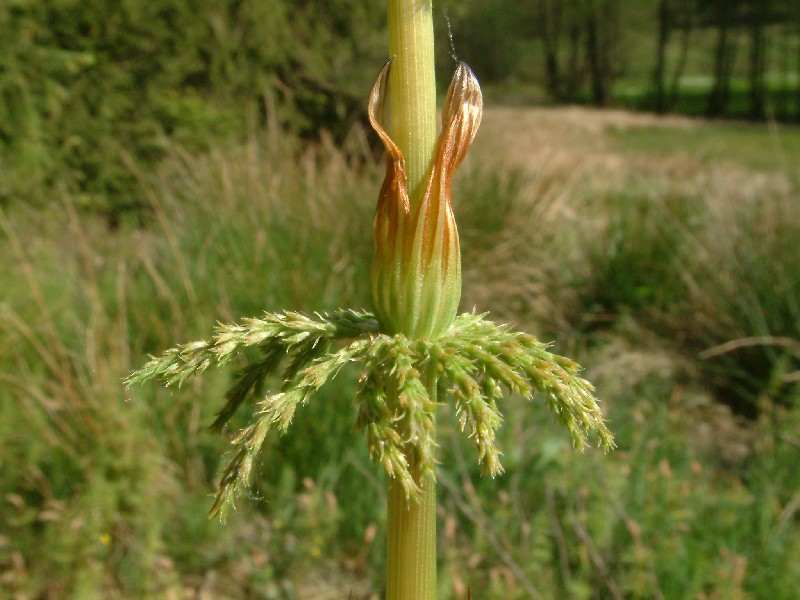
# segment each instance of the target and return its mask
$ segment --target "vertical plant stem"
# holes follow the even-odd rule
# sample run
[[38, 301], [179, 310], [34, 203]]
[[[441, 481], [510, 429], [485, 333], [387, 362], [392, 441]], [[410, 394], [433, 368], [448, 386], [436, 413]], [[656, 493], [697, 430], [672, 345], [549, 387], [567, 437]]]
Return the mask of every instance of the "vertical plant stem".
[[405, 159], [409, 193], [412, 205], [420, 198], [424, 181], [430, 165], [436, 140], [436, 95], [434, 61], [434, 44], [432, 10], [432, 0], [388, 0], [389, 55], [394, 58], [389, 83], [390, 113], [389, 133], [401, 151]]
[[[437, 596], [436, 549], [436, 485], [434, 472], [423, 472], [413, 448], [406, 454], [410, 472], [420, 489], [419, 502], [409, 500], [401, 483], [395, 477], [389, 480], [388, 506], [388, 549], [387, 600], [435, 600]], [[436, 373], [432, 369], [426, 376], [426, 384], [430, 400], [434, 403], [438, 402]]]
[[[389, 133], [404, 156], [408, 181], [409, 197], [413, 211], [422, 196], [436, 141], [436, 100], [432, 6], [431, 0], [388, 0], [389, 54], [394, 58], [389, 83]], [[422, 472], [412, 447], [407, 455], [412, 475], [421, 489], [419, 503], [408, 500], [402, 486], [396, 479], [390, 479], [388, 499], [388, 553], [387, 600], [436, 600], [436, 487], [433, 473]], [[428, 388], [435, 401], [435, 382]]]
[[410, 472], [419, 483], [421, 491], [419, 503], [407, 500], [405, 491], [397, 479], [390, 479], [388, 499], [388, 557], [387, 600], [434, 600], [436, 596], [436, 485], [432, 473], [421, 474], [418, 466], [414, 465]]

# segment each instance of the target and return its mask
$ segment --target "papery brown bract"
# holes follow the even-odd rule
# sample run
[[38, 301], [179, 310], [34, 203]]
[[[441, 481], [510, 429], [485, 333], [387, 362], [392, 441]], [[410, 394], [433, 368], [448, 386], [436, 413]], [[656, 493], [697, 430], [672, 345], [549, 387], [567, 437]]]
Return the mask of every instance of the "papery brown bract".
[[452, 207], [451, 194], [452, 177], [464, 158], [477, 132], [482, 114], [482, 96], [477, 79], [465, 63], [459, 63], [449, 88], [443, 110], [442, 127], [421, 198], [417, 202], [410, 198], [403, 154], [386, 130], [384, 112], [388, 95], [387, 88], [392, 61], [388, 61], [380, 72], [371, 93], [369, 105], [370, 121], [383, 143], [388, 155], [386, 174], [380, 194], [375, 219], [375, 252], [371, 274], [371, 292], [377, 315], [386, 333], [402, 333], [412, 338], [436, 336], [447, 330], [455, 318], [461, 293], [461, 273], [459, 239]]

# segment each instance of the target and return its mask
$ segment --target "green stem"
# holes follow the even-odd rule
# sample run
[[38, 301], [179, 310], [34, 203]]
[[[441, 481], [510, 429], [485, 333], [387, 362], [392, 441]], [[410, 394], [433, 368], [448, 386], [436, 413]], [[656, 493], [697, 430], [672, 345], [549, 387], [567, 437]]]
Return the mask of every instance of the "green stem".
[[[411, 474], [420, 489], [418, 502], [408, 499], [406, 492], [398, 478], [391, 478], [389, 482], [388, 505], [388, 547], [387, 600], [437, 600], [436, 502], [436, 484], [434, 472], [422, 470], [413, 447], [409, 446], [406, 456]], [[430, 401], [435, 404], [438, 400], [438, 383], [436, 370], [429, 370], [424, 377]]]
[[388, 561], [387, 600], [436, 600], [436, 485], [432, 472], [421, 474], [418, 466], [414, 465], [410, 472], [421, 488], [419, 503], [407, 500], [405, 491], [397, 479], [390, 479], [388, 501]]
[[394, 57], [388, 89], [390, 102], [389, 133], [401, 151], [405, 159], [409, 193], [412, 204], [420, 198], [424, 181], [429, 169], [436, 141], [437, 125], [433, 24], [431, 0], [388, 0], [389, 55]]
[[[389, 83], [389, 133], [404, 156], [410, 201], [414, 207], [421, 197], [435, 148], [437, 131], [432, 0], [388, 0], [389, 54], [394, 58]], [[433, 472], [423, 472], [416, 459], [413, 447], [409, 447], [407, 458], [411, 473], [421, 490], [419, 502], [409, 501], [400, 482], [390, 478], [388, 500], [388, 555], [387, 600], [435, 600], [437, 595], [436, 569], [436, 487]], [[435, 403], [435, 383], [428, 388]]]

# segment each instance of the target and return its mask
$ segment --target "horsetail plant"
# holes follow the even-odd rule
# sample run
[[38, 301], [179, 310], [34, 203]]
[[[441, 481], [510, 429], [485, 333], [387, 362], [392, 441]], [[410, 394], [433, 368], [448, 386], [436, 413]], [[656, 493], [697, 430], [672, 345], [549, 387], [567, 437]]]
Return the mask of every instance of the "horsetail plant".
[[371, 457], [389, 475], [387, 600], [431, 600], [436, 598], [436, 538], [435, 515], [436, 411], [442, 401], [452, 400], [459, 429], [473, 441], [483, 473], [494, 477], [503, 471], [495, 435], [503, 420], [497, 404], [507, 392], [530, 398], [541, 395], [555, 419], [567, 428], [574, 446], [582, 450], [593, 436], [604, 451], [613, 447], [613, 438], [606, 426], [591, 384], [579, 376], [579, 366], [570, 359], [554, 354], [536, 337], [493, 323], [475, 312], [456, 316], [461, 290], [459, 242], [450, 194], [452, 178], [474, 138], [481, 120], [482, 98], [478, 82], [467, 65], [459, 62], [444, 102], [441, 132], [436, 136], [435, 82], [433, 76], [433, 32], [430, 0], [388, 0], [391, 59], [379, 73], [369, 100], [369, 119], [387, 151], [387, 170], [379, 196], [374, 226], [375, 250], [371, 274], [371, 290], [375, 313], [345, 309], [308, 315], [289, 311], [218, 326], [212, 338], [178, 346], [153, 359], [126, 379], [126, 385], [157, 379], [175, 386], [213, 366], [223, 366], [249, 346], [258, 347], [261, 359], [243, 368], [211, 428], [220, 431], [243, 404], [251, 407], [250, 423], [232, 438], [233, 450], [209, 515], [222, 517], [252, 480], [254, 464], [270, 431], [286, 432], [296, 410], [345, 367], [360, 369], [356, 395], [357, 427], [365, 432]]

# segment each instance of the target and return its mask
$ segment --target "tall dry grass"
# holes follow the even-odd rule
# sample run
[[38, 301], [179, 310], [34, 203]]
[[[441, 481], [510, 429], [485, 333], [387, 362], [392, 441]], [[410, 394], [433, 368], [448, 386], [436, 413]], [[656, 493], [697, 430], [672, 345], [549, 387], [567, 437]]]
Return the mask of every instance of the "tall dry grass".
[[[638, 117], [624, 124], [616, 113], [598, 118], [599, 127], [588, 144], [579, 144], [586, 131], [565, 118], [560, 125], [568, 139], [545, 146], [524, 146], [530, 154], [513, 155], [513, 171], [494, 168], [490, 157], [473, 174], [478, 183], [466, 183], [466, 303], [489, 308], [506, 318], [527, 321], [542, 334], [555, 336], [615, 326], [621, 317], [631, 317], [644, 327], [673, 342], [675, 352], [693, 360], [716, 394], [739, 412], [752, 416], [761, 394], [791, 404], [797, 398], [798, 344], [800, 337], [800, 272], [798, 268], [798, 182], [791, 170], [764, 173], [723, 161], [706, 166], [684, 155], [662, 160], [643, 155], [624, 160], [603, 133], [623, 127], [652, 126], [652, 121]], [[497, 225], [480, 228], [470, 237], [471, 221]], [[549, 116], [543, 115], [535, 124], [545, 126]], [[493, 153], [497, 148], [488, 141], [484, 147]], [[692, 125], [681, 119], [680, 127]], [[502, 124], [509, 116], [500, 114]]]
[[[337, 474], [319, 491], [299, 491], [288, 480], [272, 484], [293, 508], [280, 528], [262, 524], [263, 549], [236, 548], [233, 540], [243, 532], [202, 523], [225, 442], [205, 431], [229, 373], [173, 394], [151, 388], [125, 392], [121, 380], [146, 357], [179, 340], [206, 334], [215, 322], [284, 307], [312, 310], [365, 305], [370, 237], [371, 187], [361, 167], [370, 155], [362, 137], [355, 133], [345, 153], [328, 142], [305, 150], [282, 136], [269, 135], [242, 146], [219, 147], [207, 156], [192, 156], [175, 145], [158, 174], [134, 172], [149, 210], [147, 226], [125, 225], [121, 231], [109, 232], [103, 220], [81, 213], [74, 197], [63, 193], [60, 209], [44, 213], [17, 207], [0, 215], [3, 242], [0, 365], [0, 430], [5, 521], [0, 531], [4, 587], [21, 597], [139, 597], [204, 590], [219, 598], [226, 586], [235, 597], [274, 568], [278, 582], [297, 565], [279, 554], [266, 560], [261, 553], [288, 543], [303, 522], [319, 518], [317, 506], [335, 486]], [[307, 471], [315, 476], [332, 460], [323, 455]], [[344, 412], [341, 423], [351, 416], [347, 401], [327, 413]], [[249, 508], [257, 514], [264, 504], [256, 501]], [[201, 557], [219, 555], [209, 564]]]

